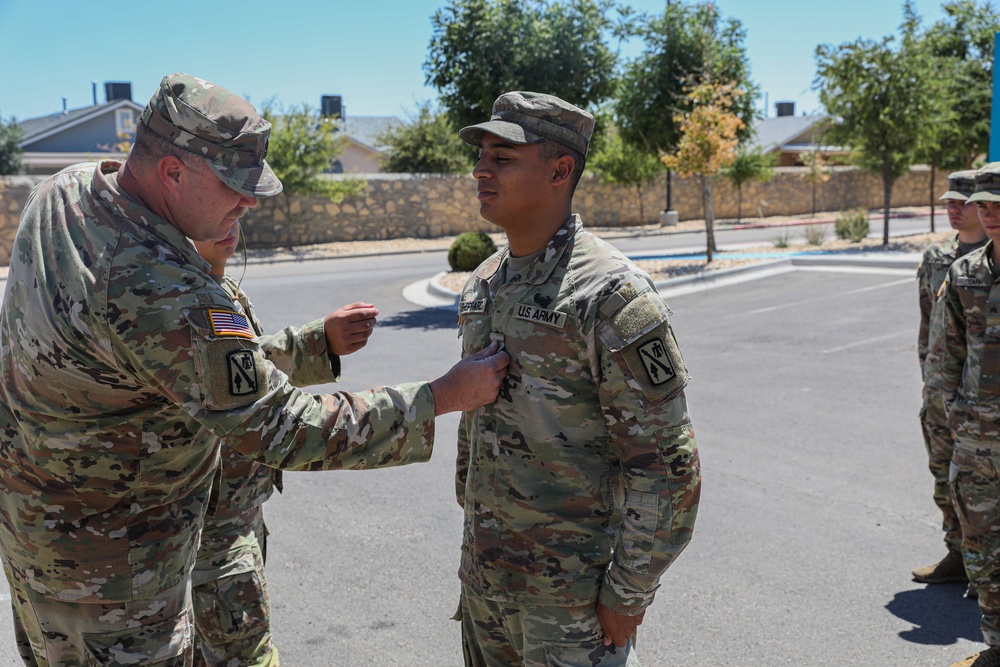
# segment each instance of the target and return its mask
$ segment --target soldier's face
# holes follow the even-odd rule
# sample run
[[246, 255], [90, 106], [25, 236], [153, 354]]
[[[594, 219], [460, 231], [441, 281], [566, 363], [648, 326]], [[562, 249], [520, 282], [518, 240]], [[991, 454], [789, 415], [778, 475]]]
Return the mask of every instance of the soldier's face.
[[978, 209], [979, 218], [988, 237], [996, 243], [1000, 243], [1000, 202], [986, 201], [977, 201], [976, 205]]
[[538, 145], [517, 145], [491, 134], [484, 134], [480, 148], [478, 161], [472, 173], [477, 180], [480, 213], [483, 218], [508, 231], [515, 225], [530, 221], [538, 206], [549, 194], [547, 184], [551, 173], [551, 165], [541, 157]]
[[979, 218], [978, 210], [975, 204], [968, 204], [964, 201], [960, 200], [948, 200], [946, 207], [949, 221], [953, 229], [960, 231], [965, 231], [975, 229], [981, 225]]
[[173, 213], [174, 223], [186, 236], [194, 241], [222, 241], [233, 234], [239, 219], [250, 209], [256, 206], [258, 202], [257, 198], [240, 194], [227, 185], [201, 160], [195, 159], [184, 165], [187, 169], [186, 177], [174, 207]]

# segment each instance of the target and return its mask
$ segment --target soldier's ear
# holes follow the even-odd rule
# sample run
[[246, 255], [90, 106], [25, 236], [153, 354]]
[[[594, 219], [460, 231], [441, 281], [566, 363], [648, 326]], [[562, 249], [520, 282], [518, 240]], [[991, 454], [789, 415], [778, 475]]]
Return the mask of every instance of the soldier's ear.
[[185, 164], [177, 157], [172, 155], [168, 155], [163, 157], [158, 161], [156, 169], [157, 178], [165, 188], [172, 193], [177, 194], [183, 182], [186, 169]]
[[571, 180], [575, 165], [575, 161], [570, 155], [564, 155], [556, 159], [551, 178], [552, 185], [563, 185]]

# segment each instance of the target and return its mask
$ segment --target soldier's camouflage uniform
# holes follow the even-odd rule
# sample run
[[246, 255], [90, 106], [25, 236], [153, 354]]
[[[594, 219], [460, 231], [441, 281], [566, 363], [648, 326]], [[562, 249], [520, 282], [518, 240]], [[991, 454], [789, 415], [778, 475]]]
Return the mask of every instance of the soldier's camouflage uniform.
[[[460, 302], [460, 331], [465, 356], [498, 339], [512, 359], [498, 401], [463, 416], [458, 437], [457, 496], [465, 514], [460, 577], [463, 583], [463, 635], [467, 664], [548, 664], [546, 656], [572, 650], [593, 665], [617, 664], [614, 647], [605, 648], [593, 604], [598, 600], [618, 614], [638, 615], [651, 603], [660, 577], [691, 539], [700, 490], [699, 457], [683, 391], [688, 376], [668, 321], [669, 312], [646, 274], [611, 246], [583, 230], [577, 215], [566, 221], [537, 258], [522, 271], [511, 270], [506, 249], [485, 262], [466, 283]], [[502, 634], [500, 618], [514, 619], [517, 610], [533, 609], [535, 622], [546, 607], [552, 612], [552, 626], [531, 629], [524, 637], [523, 655], [484, 658], [485, 649], [470, 649], [471, 632]], [[565, 620], [580, 608], [588, 608], [584, 618]]]
[[[196, 635], [195, 665], [276, 665], [278, 652], [271, 642], [269, 601], [263, 567], [266, 556], [266, 531], [262, 506], [276, 488], [281, 490], [281, 471], [256, 462], [227, 445], [220, 450], [220, 462], [202, 531], [198, 557], [192, 576], [192, 590]], [[230, 276], [219, 278], [223, 288], [242, 308], [257, 336], [257, 341], [266, 358], [289, 377], [291, 383], [298, 387], [339, 381], [340, 357], [327, 352], [324, 319], [319, 319], [300, 327], [287, 327], [277, 334], [265, 335], [246, 294]]]
[[1000, 523], [1000, 364], [1000, 283], [992, 271], [988, 258], [993, 241], [957, 260], [950, 270], [941, 292], [942, 326], [932, 332], [928, 383], [941, 392], [948, 410], [948, 425], [954, 432], [954, 452], [951, 468], [952, 492], [963, 535], [962, 553], [970, 581], [976, 588], [982, 613], [982, 631], [987, 644], [1000, 647], [1000, 533], [995, 532]]
[[[949, 472], [953, 451], [952, 431], [947, 427], [947, 418], [942, 395], [925, 383], [923, 390], [923, 401], [919, 416], [929, 462], [929, 467], [934, 479], [934, 501], [942, 513], [942, 525], [948, 550], [958, 553], [961, 549], [961, 528], [952, 500], [949, 479]], [[919, 301], [921, 317], [918, 338], [918, 352], [922, 375], [926, 383], [931, 328], [941, 326], [940, 312], [935, 307], [938, 292], [948, 274], [949, 269], [956, 259], [984, 245], [987, 239], [975, 244], [961, 244], [956, 235], [932, 245], [925, 250], [917, 273]]]
[[[33, 654], [63, 665], [130, 664], [187, 665], [191, 659], [191, 609], [185, 598], [220, 444], [227, 445], [271, 467], [304, 470], [377, 467], [428, 460], [432, 449], [434, 409], [429, 383], [415, 383], [349, 394], [311, 395], [296, 388], [264, 355], [241, 309], [208, 274], [208, 265], [178, 228], [130, 199], [117, 185], [118, 162], [70, 167], [39, 185], [28, 199], [15, 241], [0, 321], [0, 547], [16, 611]], [[51, 608], [60, 631], [54, 632], [32, 612]], [[80, 623], [79, 635], [68, 637], [62, 629]]]

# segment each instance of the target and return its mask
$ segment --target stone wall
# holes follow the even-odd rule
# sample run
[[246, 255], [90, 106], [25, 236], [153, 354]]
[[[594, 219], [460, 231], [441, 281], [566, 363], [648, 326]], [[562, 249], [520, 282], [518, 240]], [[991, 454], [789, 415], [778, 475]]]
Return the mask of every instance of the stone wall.
[[[493, 231], [492, 226], [479, 218], [475, 180], [469, 175], [413, 175], [373, 174], [363, 176], [368, 184], [362, 193], [335, 204], [318, 197], [276, 197], [264, 201], [244, 219], [244, 232], [250, 247], [281, 247], [339, 241], [371, 240], [401, 237], [433, 238], [454, 235], [464, 231]], [[599, 183], [596, 178], [586, 177], [578, 188], [574, 206], [589, 226], [626, 226], [656, 223], [665, 202], [665, 182], [662, 177], [642, 189], [642, 215], [636, 189]], [[812, 211], [812, 187], [801, 178], [803, 168], [777, 168], [774, 179], [767, 184], [749, 183], [742, 188], [742, 219], [749, 220], [764, 215], [789, 215]], [[881, 180], [849, 167], [835, 168], [830, 181], [816, 187], [816, 210], [833, 211], [856, 207], [875, 209], [882, 205]], [[0, 177], [0, 264], [7, 265], [19, 215], [32, 187], [44, 177]], [[892, 206], [926, 206], [930, 198], [929, 169], [917, 167], [894, 184]], [[683, 179], [674, 177], [671, 200], [681, 220], [702, 218], [700, 182], [695, 178]], [[716, 219], [735, 219], [737, 215], [737, 195], [725, 179], [714, 182]], [[947, 190], [947, 173], [938, 172], [933, 190], [936, 195]], [[331, 176], [337, 180], [348, 176]]]

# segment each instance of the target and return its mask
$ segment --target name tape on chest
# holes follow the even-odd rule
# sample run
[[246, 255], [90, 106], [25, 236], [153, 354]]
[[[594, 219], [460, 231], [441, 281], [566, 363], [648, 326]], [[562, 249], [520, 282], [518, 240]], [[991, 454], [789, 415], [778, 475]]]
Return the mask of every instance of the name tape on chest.
[[956, 280], [956, 287], [985, 287], [987, 286], [985, 282], [979, 278], [974, 276], [959, 276]]
[[544, 324], [559, 329], [563, 329], [566, 321], [566, 314], [555, 310], [551, 310], [526, 304], [519, 304], [516, 309], [514, 314], [515, 318], [519, 319]]
[[236, 312], [220, 310], [209, 310], [209, 321], [214, 335], [225, 337], [239, 337], [252, 339], [256, 336], [246, 316]]

